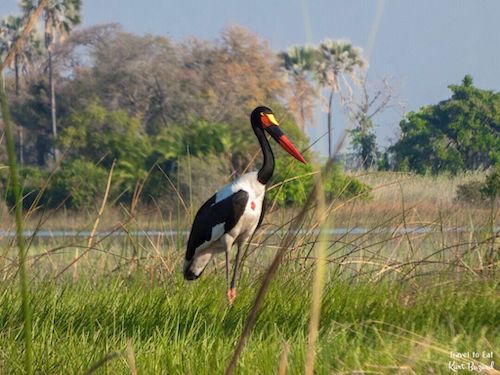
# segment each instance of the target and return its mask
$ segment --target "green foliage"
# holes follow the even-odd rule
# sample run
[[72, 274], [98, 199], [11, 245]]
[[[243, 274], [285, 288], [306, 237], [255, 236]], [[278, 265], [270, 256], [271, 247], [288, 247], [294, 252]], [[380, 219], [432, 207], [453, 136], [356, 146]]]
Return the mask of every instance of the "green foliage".
[[339, 165], [334, 165], [328, 179], [324, 183], [324, 188], [327, 200], [357, 198], [365, 200], [371, 199], [371, 187], [363, 183], [357, 179], [344, 173]]
[[97, 99], [92, 101], [86, 106], [74, 111], [70, 116], [59, 137], [59, 143], [70, 159], [79, 159], [88, 161], [92, 164], [99, 164], [109, 170], [112, 164], [116, 163], [114, 175], [114, 184], [124, 192], [123, 199], [131, 198], [137, 182], [144, 179], [147, 175], [146, 162], [152, 151], [149, 138], [142, 131], [139, 118], [129, 116], [124, 110], [108, 111]]
[[487, 176], [483, 187], [481, 190], [482, 195], [486, 198], [493, 199], [500, 197], [500, 166], [498, 163], [491, 171]]
[[[284, 182], [284, 184], [275, 188], [276, 189], [269, 192], [269, 200], [275, 200], [279, 206], [299, 206], [305, 203], [306, 199], [313, 186], [314, 182], [312, 174], [313, 170], [310, 164], [302, 164], [288, 158], [278, 158], [276, 161], [275, 173], [274, 174], [273, 181], [280, 182]], [[292, 181], [286, 182], [289, 178]]]
[[362, 71], [366, 66], [366, 62], [361, 49], [353, 45], [347, 40], [336, 40], [326, 39], [317, 47], [316, 56], [315, 72], [318, 82], [323, 86], [328, 86], [336, 91], [340, 90], [340, 82], [342, 76], [354, 78], [358, 72], [356, 70]]
[[407, 164], [410, 170], [420, 173], [437, 173], [443, 171], [448, 171], [452, 173], [480, 168], [485, 168], [500, 162], [500, 138], [498, 134], [500, 126], [500, 93], [480, 89], [473, 86], [471, 76], [466, 76], [461, 85], [453, 85], [449, 86], [452, 92], [451, 98], [438, 104], [424, 107], [418, 112], [411, 112], [401, 121], [400, 126], [402, 134], [401, 138], [391, 149], [395, 156], [397, 169]]
[[372, 166], [375, 165], [378, 155], [376, 140], [376, 136], [373, 130], [373, 124], [371, 119], [366, 116], [363, 116], [350, 133], [351, 135], [351, 143], [355, 152], [359, 157], [364, 168], [367, 169]]
[[[377, 162], [377, 169], [380, 171], [389, 171], [391, 168], [391, 164], [389, 160], [389, 153], [386, 149], [383, 153], [382, 151], [381, 154]], [[402, 167], [401, 165], [400, 169]]]
[[[28, 166], [26, 167], [19, 168], [19, 178], [22, 185], [23, 209], [29, 209], [33, 204], [41, 192], [44, 185], [48, 178], [48, 174], [39, 168], [37, 167]], [[8, 171], [2, 175], [2, 186], [4, 187], [6, 200], [9, 207], [14, 207], [15, 202], [11, 186], [8, 180]], [[41, 197], [41, 203], [46, 196], [46, 195]]]
[[[198, 137], [191, 153], [197, 155], [207, 149], [219, 153], [228, 147], [224, 143], [230, 133], [231, 138], [248, 123], [248, 114], [258, 104], [275, 102], [284, 95], [285, 82], [274, 55], [265, 42], [244, 28], [233, 26], [223, 31], [220, 39], [213, 41], [191, 40], [185, 43], [175, 43], [165, 37], [150, 35], [140, 36], [129, 33], [115, 25], [103, 25], [75, 31], [57, 49], [57, 64], [51, 65], [45, 56], [34, 62], [33, 67], [50, 65], [57, 85], [56, 90], [58, 139], [55, 143], [51, 118], [51, 91], [44, 72], [31, 69], [29, 77], [14, 108], [16, 123], [30, 130], [26, 135], [24, 153], [27, 162], [46, 167], [52, 159], [51, 154], [56, 147], [65, 147], [74, 157], [84, 151], [84, 157], [95, 162], [101, 157], [106, 157], [101, 163], [108, 168], [114, 159], [131, 158], [137, 159], [135, 153], [142, 154], [145, 148], [139, 145], [146, 135], [152, 137], [174, 131], [177, 126], [195, 126], [198, 133], [183, 134]], [[56, 21], [46, 39], [50, 45], [63, 32], [79, 22], [80, 0], [56, 0], [50, 1], [45, 13], [48, 25]], [[226, 126], [212, 128], [212, 124], [231, 124], [229, 133], [212, 135]], [[104, 134], [110, 128], [114, 128], [115, 139], [120, 148], [112, 144], [113, 139]], [[193, 144], [190, 139], [173, 146], [186, 153], [186, 144]], [[35, 2], [27, 1], [24, 8], [31, 11]], [[129, 137], [128, 129], [136, 128], [135, 137]], [[139, 165], [138, 160], [126, 160], [128, 164]], [[125, 131], [120, 129], [120, 122], [129, 125]], [[152, 153], [148, 151], [139, 158], [148, 157]], [[102, 108], [110, 113], [103, 117]]]
[[474, 204], [497, 198], [500, 196], [500, 166], [496, 165], [486, 177], [484, 181], [473, 181], [457, 186], [456, 200]]
[[283, 52], [278, 55], [282, 63], [282, 67], [293, 75], [296, 76], [306, 75], [312, 71], [314, 67], [316, 62], [317, 52], [315, 48], [311, 46], [305, 45], [307, 46], [293, 46], [288, 48], [286, 52]]
[[[276, 163], [275, 177], [275, 181], [283, 181], [290, 178], [292, 180], [277, 188], [276, 193], [270, 192], [270, 199], [276, 199], [278, 205], [283, 206], [299, 206], [305, 203], [305, 201], [313, 186], [314, 182], [313, 170], [310, 164], [303, 164], [291, 162], [283, 159], [278, 159]], [[357, 179], [345, 174], [339, 165], [334, 165], [327, 180], [323, 181], [325, 194], [328, 200], [357, 198], [366, 200], [371, 198], [370, 192], [372, 188]]]
[[47, 190], [46, 197], [47, 204], [51, 207], [56, 207], [62, 204], [66, 207], [70, 208], [81, 209], [93, 207], [98, 203], [98, 199], [104, 194], [108, 173], [104, 168], [97, 166], [90, 162], [78, 160], [74, 160], [66, 164], [63, 164], [60, 170], [56, 173]]
[[[24, 210], [31, 209], [37, 198], [36, 204], [52, 208], [62, 206], [67, 208], [82, 209], [93, 207], [99, 202], [105, 190], [108, 174], [108, 169], [88, 161], [76, 159], [63, 163], [53, 176], [46, 171], [37, 167], [28, 166], [20, 168], [19, 172], [22, 185], [23, 203]], [[8, 183], [8, 179], [6, 174], [2, 175], [1, 184], [5, 192], [6, 200], [9, 207], [14, 207], [14, 200], [11, 189]], [[114, 177], [112, 187], [112, 192], [115, 196], [122, 187], [119, 178]]]
[[[186, 198], [193, 189], [206, 197], [206, 192], [203, 188], [207, 186], [207, 180], [213, 174], [212, 178], [217, 178], [219, 185], [230, 172], [230, 167], [227, 162], [229, 153], [233, 149], [235, 142], [231, 137], [229, 126], [221, 123], [209, 123], [202, 120], [183, 125], [173, 125], [163, 130], [152, 139], [152, 149], [145, 163], [146, 167], [150, 172], [145, 182], [143, 193], [143, 199], [148, 202], [152, 199], [165, 201], [171, 203], [176, 200], [176, 194], [171, 184], [178, 188], [182, 196]], [[190, 172], [188, 167], [191, 167], [191, 177], [187, 176]], [[203, 176], [204, 178], [197, 180], [196, 176]], [[198, 184], [202, 189], [197, 189]]]
[[50, 99], [49, 86], [45, 79], [41, 79], [31, 84], [27, 89], [22, 100], [15, 100], [12, 106], [12, 113], [14, 121], [26, 130], [27, 140], [24, 151], [26, 162], [45, 167], [52, 149], [53, 143], [50, 120]]
[[[14, 68], [15, 90], [16, 96], [19, 95], [21, 73], [26, 73], [29, 66], [35, 59], [40, 57], [41, 53], [41, 39], [39, 34], [32, 30], [29, 35], [24, 37], [22, 46], [15, 52], [13, 62]], [[17, 41], [21, 36], [24, 27], [25, 17], [10, 15], [0, 21], [0, 56], [4, 57], [7, 52]]]
[[200, 156], [210, 154], [220, 154], [227, 153], [231, 149], [232, 143], [230, 129], [228, 125], [219, 123], [209, 123], [205, 121], [200, 120], [182, 125], [174, 125], [162, 130], [154, 139], [154, 152], [164, 159], [170, 159], [189, 154], [193, 156]]
[[477, 204], [483, 202], [483, 196], [482, 191], [485, 186], [484, 182], [479, 181], [471, 181], [467, 183], [462, 184], [457, 187], [456, 200], [472, 204]]
[[114, 160], [126, 161], [141, 167], [150, 151], [149, 140], [142, 132], [139, 118], [129, 116], [125, 110], [108, 111], [98, 100], [94, 100], [86, 106], [72, 112], [60, 136], [59, 142], [70, 158], [83, 157], [96, 163], [100, 161], [104, 167], [110, 167]]
[[[200, 282], [188, 286], [177, 271], [168, 277], [168, 287], [136, 272], [128, 275], [115, 273], [98, 281], [83, 277], [73, 282], [33, 282], [34, 325], [37, 333], [34, 337], [34, 348], [37, 353], [35, 367], [39, 373], [84, 373], [96, 362], [112, 353], [123, 353], [129, 339], [133, 348], [138, 374], [222, 374], [253, 302], [258, 285], [243, 276], [236, 303], [229, 309], [225, 300], [223, 276], [206, 273]], [[466, 352], [471, 347], [480, 347], [486, 342], [494, 348], [500, 344], [496, 330], [499, 305], [496, 283], [484, 278], [467, 281], [439, 283], [440, 288], [420, 288], [418, 294], [404, 284], [352, 280], [348, 281], [331, 277], [325, 287], [321, 319], [321, 333], [318, 338], [318, 357], [315, 371], [319, 374], [350, 373], [359, 368], [401, 368], [408, 365], [407, 357], [415, 356], [410, 366], [415, 373], [449, 374], [448, 364], [450, 351]], [[288, 371], [295, 374], [303, 371], [307, 337], [310, 293], [309, 274], [304, 270], [291, 278], [289, 272], [280, 273], [271, 285], [264, 305], [237, 368], [237, 374], [272, 374], [276, 372], [285, 337], [289, 344]], [[0, 343], [3, 354], [2, 368], [5, 374], [22, 374], [22, 344], [19, 338], [19, 295], [13, 283], [3, 282], [0, 291]], [[132, 372], [124, 357], [118, 356], [105, 364], [97, 373], [124, 374]], [[427, 342], [415, 343], [415, 337], [426, 337]]]

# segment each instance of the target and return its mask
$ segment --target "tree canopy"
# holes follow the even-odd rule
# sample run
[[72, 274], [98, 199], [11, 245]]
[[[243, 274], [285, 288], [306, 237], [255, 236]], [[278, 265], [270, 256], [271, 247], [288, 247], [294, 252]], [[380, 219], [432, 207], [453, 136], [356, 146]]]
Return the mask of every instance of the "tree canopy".
[[[165, 37], [150, 35], [141, 36], [126, 32], [120, 26], [111, 24], [76, 30], [63, 41], [52, 44], [51, 57], [54, 78], [59, 83], [56, 90], [58, 137], [53, 137], [51, 117], [51, 86], [46, 74], [48, 55], [40, 57], [46, 61], [35, 64], [18, 98], [11, 95], [13, 118], [27, 132], [24, 148], [26, 165], [38, 165], [44, 172], [33, 174], [33, 167], [29, 167], [25, 175], [34, 175], [27, 183], [27, 188], [37, 193], [51, 167], [50, 156], [56, 148], [63, 156], [61, 169], [52, 180], [54, 185], [47, 188], [45, 195], [57, 194], [61, 196], [43, 198], [40, 202], [55, 206], [64, 200], [66, 206], [85, 207], [96, 195], [92, 189], [86, 194], [76, 193], [76, 185], [91, 186], [77, 179], [83, 173], [96, 177], [91, 181], [103, 183], [107, 172], [114, 165], [112, 195], [119, 200], [130, 201], [137, 188], [141, 184], [145, 203], [159, 198], [168, 204], [166, 197], [176, 195], [175, 188], [185, 197], [191, 193], [206, 199], [208, 175], [213, 177], [218, 186], [254, 162], [253, 157], [259, 148], [249, 124], [249, 112], [259, 104], [267, 104], [273, 108], [283, 127], [299, 148], [305, 148], [308, 142], [284, 104], [287, 85], [277, 56], [264, 41], [242, 27], [234, 26], [225, 29], [217, 40], [201, 41], [194, 38], [183, 42], [175, 42]], [[65, 199], [64, 194], [79, 195], [74, 199]], [[291, 197], [282, 202], [296, 202]], [[292, 169], [291, 176], [301, 171]], [[65, 178], [69, 185], [64, 187]]]
[[406, 168], [422, 173], [436, 173], [444, 171], [455, 173], [462, 171], [488, 167], [500, 162], [500, 93], [481, 89], [475, 87], [471, 76], [466, 75], [460, 85], [449, 85], [452, 92], [451, 98], [434, 105], [425, 106], [418, 111], [408, 113], [400, 123], [401, 138], [391, 149], [395, 156], [396, 164], [399, 168]]

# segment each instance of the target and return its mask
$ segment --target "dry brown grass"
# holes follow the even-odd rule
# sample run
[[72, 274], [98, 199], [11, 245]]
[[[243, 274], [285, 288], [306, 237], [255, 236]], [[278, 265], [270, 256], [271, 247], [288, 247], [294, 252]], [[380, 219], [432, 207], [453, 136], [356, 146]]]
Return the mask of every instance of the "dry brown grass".
[[[343, 227], [368, 227], [379, 224], [383, 221], [389, 220], [387, 226], [396, 225], [401, 222], [401, 213], [405, 211], [408, 225], [428, 224], [437, 221], [447, 226], [469, 226], [472, 219], [476, 226], [487, 224], [491, 216], [491, 209], [488, 205], [474, 206], [455, 201], [457, 186], [470, 181], [484, 178], [484, 173], [471, 173], [455, 176], [423, 176], [406, 173], [384, 172], [356, 173], [359, 179], [373, 187], [373, 199], [367, 202], [359, 200], [341, 201], [335, 203], [335, 219], [334, 226]], [[43, 228], [49, 230], [65, 229], [70, 230], [90, 230], [97, 210], [93, 209], [79, 211], [61, 210], [54, 212], [43, 213]], [[169, 222], [176, 223], [176, 207], [161, 210], [153, 206], [147, 208], [143, 207], [136, 211], [135, 225], [137, 229], [161, 229]], [[100, 228], [104, 230], [113, 228], [115, 224], [129, 219], [128, 207], [107, 207], [101, 218]], [[287, 209], [274, 211], [266, 220], [270, 222], [279, 222], [284, 217], [292, 217], [296, 209]], [[1, 230], [8, 230], [12, 222], [4, 206], [0, 206]], [[31, 216], [26, 226], [29, 230], [39, 226], [41, 211]], [[188, 228], [191, 219], [182, 212], [180, 224], [181, 228]]]

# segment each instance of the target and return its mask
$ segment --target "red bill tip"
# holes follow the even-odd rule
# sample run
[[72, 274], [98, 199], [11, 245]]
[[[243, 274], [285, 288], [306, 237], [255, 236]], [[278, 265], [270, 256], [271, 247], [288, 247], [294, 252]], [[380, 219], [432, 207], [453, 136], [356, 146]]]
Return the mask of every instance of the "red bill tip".
[[282, 135], [279, 139], [279, 144], [291, 155], [301, 162], [305, 164], [307, 164], [306, 160], [303, 157], [290, 141], [286, 136], [287, 135]]

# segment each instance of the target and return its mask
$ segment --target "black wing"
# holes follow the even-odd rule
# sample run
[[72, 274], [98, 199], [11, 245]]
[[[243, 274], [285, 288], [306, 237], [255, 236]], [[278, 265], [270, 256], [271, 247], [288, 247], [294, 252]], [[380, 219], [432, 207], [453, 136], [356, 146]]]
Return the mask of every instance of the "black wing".
[[198, 247], [211, 239], [214, 241], [221, 237], [212, 239], [212, 229], [216, 225], [224, 223], [224, 234], [232, 230], [242, 215], [248, 202], [249, 196], [248, 191], [240, 190], [219, 202], [215, 203], [216, 195], [214, 195], [206, 202], [202, 206], [197, 213], [194, 220], [189, 237], [185, 258], [188, 262], [193, 258]]

